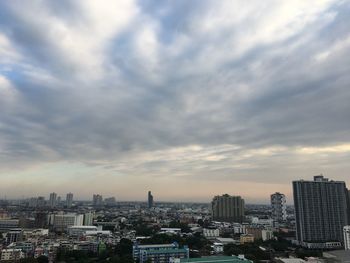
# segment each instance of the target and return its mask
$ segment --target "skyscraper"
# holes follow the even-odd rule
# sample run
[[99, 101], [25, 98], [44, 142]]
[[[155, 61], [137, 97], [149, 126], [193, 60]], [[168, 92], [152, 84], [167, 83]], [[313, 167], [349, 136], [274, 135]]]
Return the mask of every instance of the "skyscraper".
[[152, 208], [154, 205], [154, 201], [153, 196], [150, 190], [148, 193], [148, 208]]
[[57, 200], [57, 195], [54, 191], [53, 193], [50, 193], [49, 200], [49, 206], [52, 208], [56, 206]]
[[271, 195], [272, 218], [274, 221], [275, 222], [281, 222], [285, 221], [287, 217], [286, 208], [286, 199], [284, 194], [277, 192]]
[[94, 194], [93, 197], [93, 206], [98, 207], [102, 206], [103, 204], [103, 199], [102, 195], [96, 194]]
[[244, 219], [245, 212], [245, 208], [244, 199], [243, 199], [239, 196], [231, 196], [227, 194], [225, 194], [221, 196], [215, 196], [212, 201], [211, 205], [212, 211], [212, 216], [213, 220], [219, 221], [230, 222], [242, 222]]
[[73, 199], [73, 193], [67, 193], [66, 198], [66, 204], [67, 208], [71, 208], [72, 207]]
[[343, 243], [343, 227], [348, 224], [347, 211], [347, 190], [344, 181], [330, 181], [321, 175], [314, 177], [314, 181], [307, 181], [301, 180], [293, 182], [293, 192], [295, 208], [297, 232], [297, 239], [302, 246], [312, 248], [333, 248], [341, 246]]

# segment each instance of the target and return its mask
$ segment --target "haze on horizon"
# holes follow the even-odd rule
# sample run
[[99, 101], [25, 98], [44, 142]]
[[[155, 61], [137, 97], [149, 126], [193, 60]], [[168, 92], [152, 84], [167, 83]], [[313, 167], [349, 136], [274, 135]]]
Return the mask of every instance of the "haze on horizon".
[[12, 0], [0, 2], [0, 197], [14, 198], [44, 195], [54, 191], [65, 197], [66, 192], [73, 192], [76, 199], [91, 199], [92, 193], [99, 193], [106, 197], [115, 195], [118, 200], [145, 200], [147, 191], [152, 190], [156, 201], [209, 201], [214, 195], [226, 193], [243, 196], [248, 203], [267, 203], [272, 192], [279, 191], [285, 193], [291, 203], [291, 181], [297, 179], [309, 179], [320, 173], [335, 180], [345, 180], [349, 186], [350, 156], [350, 1], [321, 0], [271, 1], [230, 1], [186, 0], [170, 1], [140, 0], [96, 1]]

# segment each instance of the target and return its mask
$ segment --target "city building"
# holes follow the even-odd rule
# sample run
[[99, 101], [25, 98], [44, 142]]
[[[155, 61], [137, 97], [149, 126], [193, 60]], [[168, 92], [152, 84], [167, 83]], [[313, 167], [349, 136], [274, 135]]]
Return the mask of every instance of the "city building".
[[220, 230], [218, 229], [212, 229], [204, 228], [203, 231], [203, 236], [207, 238], [215, 238], [220, 236]]
[[245, 206], [244, 199], [243, 199], [239, 196], [231, 196], [227, 194], [225, 194], [221, 196], [215, 196], [212, 201], [211, 205], [212, 219], [216, 221], [233, 222], [237, 222], [241, 223], [244, 219], [245, 211]]
[[19, 221], [21, 220], [17, 219], [0, 219], [0, 232], [4, 232], [10, 229], [17, 228], [19, 227]]
[[54, 191], [53, 193], [50, 193], [49, 200], [49, 207], [54, 208], [52, 207], [56, 207], [57, 203], [57, 195]]
[[20, 228], [15, 228], [17, 229], [12, 229], [8, 232], [6, 234], [6, 243], [9, 244], [13, 243], [14, 242], [22, 241], [23, 239], [23, 230]]
[[343, 229], [344, 241], [344, 246], [345, 250], [350, 250], [350, 225], [346, 226], [345, 225]]
[[87, 231], [96, 231], [98, 230], [96, 226], [84, 226], [78, 225], [80, 226], [69, 226], [67, 231], [70, 236], [80, 236], [85, 235]]
[[25, 256], [21, 249], [3, 249], [1, 252], [1, 261], [12, 261], [16, 262], [25, 257]]
[[44, 207], [46, 204], [45, 197], [41, 196], [40, 195], [37, 199], [37, 207], [40, 208]]
[[71, 208], [73, 203], [73, 193], [67, 193], [66, 198], [66, 206], [67, 208]]
[[238, 256], [213, 256], [196, 258], [178, 259], [172, 259], [168, 262], [171, 263], [224, 263], [237, 263], [248, 262], [252, 262], [244, 257], [244, 255], [240, 255]]
[[85, 226], [89, 226], [93, 225], [94, 212], [93, 214], [93, 212], [89, 212], [84, 214], [83, 225]]
[[254, 241], [254, 236], [251, 234], [242, 234], [240, 237], [240, 244], [251, 243], [255, 242]]
[[148, 193], [148, 208], [152, 208], [154, 205], [154, 201], [153, 196], [150, 190]]
[[342, 246], [343, 242], [343, 227], [348, 224], [347, 211], [347, 190], [345, 184], [346, 182], [329, 180], [321, 175], [315, 176], [313, 181], [307, 181], [301, 180], [297, 181], [293, 181], [293, 192], [295, 209], [296, 221], [297, 239], [300, 245], [310, 248], [334, 248]]
[[117, 205], [116, 204], [116, 198], [114, 197], [110, 197], [105, 199], [105, 204], [110, 207], [113, 206]]
[[103, 199], [102, 195], [96, 194], [94, 194], [93, 197], [93, 206], [96, 207], [101, 207], [103, 204]]
[[187, 247], [179, 248], [179, 245], [177, 243], [169, 244], [142, 245], [135, 243], [133, 246], [133, 257], [136, 262], [143, 263], [150, 261], [153, 263], [169, 263], [170, 259], [179, 258], [189, 258], [189, 248]]
[[286, 198], [284, 194], [277, 192], [271, 195], [272, 220], [273, 218], [274, 222], [281, 222], [286, 221], [287, 217], [286, 206]]
[[52, 214], [51, 217], [50, 223], [51, 223], [54, 230], [60, 232], [64, 232], [68, 230], [68, 227], [73, 226], [82, 226], [83, 224], [83, 220], [84, 216], [83, 215], [69, 214]]

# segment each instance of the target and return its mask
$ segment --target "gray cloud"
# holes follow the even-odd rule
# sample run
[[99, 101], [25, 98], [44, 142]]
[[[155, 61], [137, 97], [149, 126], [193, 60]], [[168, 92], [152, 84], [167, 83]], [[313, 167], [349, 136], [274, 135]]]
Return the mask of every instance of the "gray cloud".
[[[300, 157], [298, 149], [305, 147], [324, 147], [350, 144], [350, 80], [348, 59], [350, 55], [349, 3], [327, 1], [307, 4], [302, 1], [294, 3], [242, 3], [231, 6], [232, 2], [196, 1], [159, 2], [149, 1], [111, 3], [102, 9], [90, 3], [65, 1], [32, 2], [12, 1], [0, 4], [0, 60], [0, 87], [0, 159], [1, 166], [9, 168], [37, 163], [69, 161], [101, 166], [126, 175], [143, 174], [183, 176], [208, 179], [284, 182], [293, 179], [293, 174], [307, 172], [308, 161], [317, 170], [317, 165], [335, 174], [347, 168], [348, 152], [327, 153], [327, 161], [318, 156]], [[197, 157], [182, 151], [180, 161], [167, 158], [174, 149], [186, 149], [195, 145], [200, 146], [203, 155], [189, 151]], [[283, 150], [261, 156], [255, 151], [282, 146]], [[144, 155], [155, 155], [160, 151], [161, 156], [155, 160], [147, 160]], [[230, 146], [223, 155], [222, 145]], [[285, 176], [274, 179], [282, 170]], [[113, 9], [121, 18], [116, 20]], [[254, 152], [250, 157], [237, 158]]]

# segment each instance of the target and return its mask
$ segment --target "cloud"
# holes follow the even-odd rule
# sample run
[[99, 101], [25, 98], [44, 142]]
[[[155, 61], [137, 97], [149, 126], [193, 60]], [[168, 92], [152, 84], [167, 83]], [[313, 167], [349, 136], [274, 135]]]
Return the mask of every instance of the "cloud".
[[[101, 4], [94, 1], [65, 1], [58, 3], [54, 1], [12, 1], [0, 4], [0, 171], [17, 173], [19, 169], [36, 169], [40, 173], [40, 165], [52, 164], [54, 169], [68, 162], [101, 169], [108, 174], [125, 177], [125, 183], [135, 177], [175, 178], [179, 180], [230, 181], [289, 184], [291, 180], [321, 172], [331, 174], [345, 180], [346, 162], [350, 133], [349, 47], [350, 34], [348, 13], [350, 6], [346, 1], [263, 1], [190, 1], [163, 2], [153, 1], [107, 1]], [[17, 174], [22, 179], [26, 174]]]

